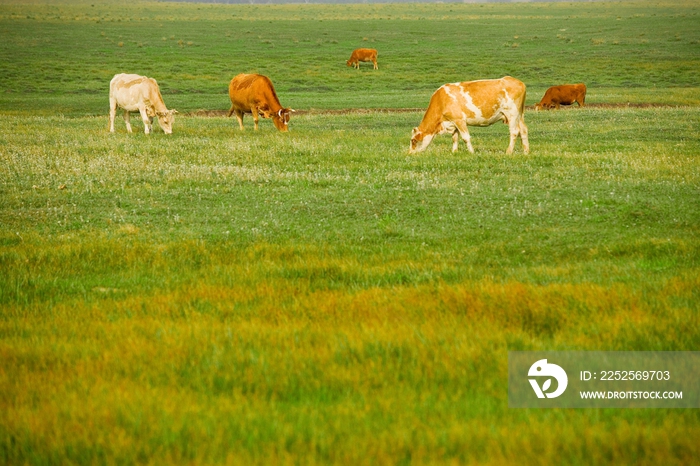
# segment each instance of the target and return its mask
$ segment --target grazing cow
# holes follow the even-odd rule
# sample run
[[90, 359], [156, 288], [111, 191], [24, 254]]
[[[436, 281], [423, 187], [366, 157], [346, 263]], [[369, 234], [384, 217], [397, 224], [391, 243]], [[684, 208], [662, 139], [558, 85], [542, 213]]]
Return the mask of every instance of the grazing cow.
[[116, 74], [110, 82], [110, 117], [109, 132], [115, 132], [114, 123], [117, 107], [124, 109], [124, 118], [128, 133], [132, 132], [130, 121], [130, 112], [139, 111], [145, 127], [145, 134], [152, 132], [153, 117], [157, 116], [159, 124], [166, 134], [172, 134], [172, 127], [177, 110], [168, 110], [165, 105], [156, 80], [151, 78], [134, 74]]
[[229, 85], [229, 94], [232, 106], [228, 114], [229, 117], [235, 113], [242, 131], [243, 129], [243, 115], [252, 114], [254, 121], [254, 129], [258, 131], [258, 118], [260, 114], [264, 118], [272, 118], [275, 127], [280, 131], [284, 132], [288, 131], [288, 125], [293, 109], [282, 107], [270, 79], [266, 76], [255, 74], [239, 74], [232, 79]]
[[349, 60], [346, 62], [347, 66], [352, 66], [358, 69], [360, 68], [359, 62], [373, 62], [373, 69], [378, 69], [377, 60], [377, 49], [360, 48], [353, 51]]
[[535, 105], [535, 110], [554, 108], [559, 109], [561, 105], [571, 105], [576, 101], [580, 107], [583, 107], [585, 103], [585, 98], [587, 89], [585, 84], [580, 83], [578, 84], [569, 84], [550, 87], [545, 93], [541, 101]]
[[465, 141], [470, 152], [474, 153], [467, 125], [488, 126], [501, 120], [508, 125], [510, 132], [510, 143], [505, 153], [512, 154], [517, 136], [520, 135], [525, 155], [529, 152], [528, 130], [524, 120], [524, 110], [526, 94], [526, 85], [513, 77], [507, 76], [500, 79], [484, 80], [456, 83], [449, 83], [442, 86], [432, 95], [428, 108], [419, 126], [413, 129], [409, 151], [411, 154], [420, 152], [426, 149], [436, 134], [451, 133], [453, 140], [452, 152], [457, 151], [459, 136]]

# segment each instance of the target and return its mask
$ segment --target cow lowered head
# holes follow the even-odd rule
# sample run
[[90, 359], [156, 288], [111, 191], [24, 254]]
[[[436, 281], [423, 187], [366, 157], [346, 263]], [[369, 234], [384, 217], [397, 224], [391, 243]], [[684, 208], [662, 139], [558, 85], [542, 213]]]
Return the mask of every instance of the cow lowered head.
[[409, 152], [411, 154], [419, 153], [425, 150], [433, 139], [434, 134], [426, 134], [421, 131], [418, 127], [414, 127], [412, 131]]
[[271, 118], [275, 126], [279, 131], [284, 132], [288, 131], [288, 124], [291, 117], [291, 113], [295, 112], [295, 110], [290, 108], [279, 108], [276, 112], [272, 111], [269, 106], [266, 104], [258, 107], [258, 113], [264, 118]]
[[158, 122], [160, 126], [163, 130], [165, 134], [172, 134], [172, 127], [174, 123], [175, 118], [175, 114], [179, 113], [177, 110], [171, 109], [169, 110], [156, 112], [156, 116], [158, 117]]

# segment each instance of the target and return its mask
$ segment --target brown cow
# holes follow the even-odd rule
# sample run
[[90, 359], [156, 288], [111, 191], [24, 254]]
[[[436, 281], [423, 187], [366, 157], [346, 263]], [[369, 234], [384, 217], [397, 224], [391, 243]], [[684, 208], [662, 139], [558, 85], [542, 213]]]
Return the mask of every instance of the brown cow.
[[168, 110], [164, 103], [156, 80], [151, 78], [134, 74], [116, 74], [111, 81], [109, 94], [110, 106], [110, 113], [109, 132], [115, 132], [114, 122], [117, 107], [124, 109], [124, 118], [128, 133], [132, 132], [130, 121], [130, 112], [139, 111], [145, 127], [145, 134], [149, 134], [152, 130], [153, 118], [157, 116], [159, 124], [166, 134], [171, 134], [174, 121], [176, 110]]
[[465, 141], [470, 152], [474, 153], [467, 125], [488, 126], [500, 121], [508, 124], [510, 132], [510, 143], [505, 153], [512, 154], [517, 136], [520, 135], [525, 155], [529, 152], [528, 130], [524, 120], [524, 110], [526, 94], [526, 85], [513, 77], [507, 76], [500, 79], [482, 80], [457, 83], [449, 83], [442, 86], [432, 95], [428, 108], [419, 126], [413, 129], [412, 133], [409, 153], [417, 153], [426, 149], [436, 134], [451, 133], [453, 140], [452, 152], [457, 150], [460, 136]]
[[587, 89], [585, 84], [580, 83], [578, 84], [571, 84], [555, 86], [550, 87], [545, 93], [541, 101], [535, 105], [535, 110], [556, 108], [559, 109], [561, 105], [571, 105], [576, 101], [580, 107], [583, 107], [585, 103], [585, 98]]
[[377, 49], [360, 48], [353, 51], [349, 60], [346, 62], [347, 66], [352, 66], [358, 69], [360, 68], [359, 62], [373, 62], [373, 69], [378, 69], [377, 60]]
[[242, 131], [243, 129], [243, 115], [252, 114], [254, 121], [254, 129], [258, 131], [258, 118], [260, 114], [264, 118], [272, 118], [275, 127], [280, 131], [284, 132], [288, 131], [288, 123], [293, 109], [282, 107], [269, 77], [257, 74], [239, 74], [232, 79], [229, 85], [229, 94], [232, 106], [228, 114], [229, 117], [235, 113]]

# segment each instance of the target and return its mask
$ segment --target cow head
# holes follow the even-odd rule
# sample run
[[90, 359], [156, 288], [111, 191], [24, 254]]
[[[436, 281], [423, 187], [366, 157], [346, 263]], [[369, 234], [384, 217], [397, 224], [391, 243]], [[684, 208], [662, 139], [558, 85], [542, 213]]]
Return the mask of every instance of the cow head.
[[272, 113], [271, 117], [275, 126], [279, 131], [284, 132], [288, 131], [288, 124], [291, 117], [291, 113], [295, 112], [295, 110], [290, 108], [280, 108], [277, 113]]
[[346, 64], [348, 67], [353, 66], [353, 61], [351, 60], [347, 60]]
[[163, 112], [157, 112], [158, 122], [161, 127], [166, 134], [172, 134], [172, 126], [174, 122], [175, 117], [174, 115], [178, 113], [176, 110], [172, 109], [171, 110], [167, 110]]
[[426, 134], [420, 131], [418, 127], [414, 127], [412, 131], [410, 144], [409, 153], [412, 154], [418, 153], [423, 151], [427, 148], [435, 134]]

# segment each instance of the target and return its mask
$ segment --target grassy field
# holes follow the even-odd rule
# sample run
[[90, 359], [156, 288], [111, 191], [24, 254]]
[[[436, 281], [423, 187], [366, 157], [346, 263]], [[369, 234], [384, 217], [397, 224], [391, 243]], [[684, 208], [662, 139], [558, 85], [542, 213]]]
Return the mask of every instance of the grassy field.
[[[116, 72], [133, 72], [157, 78], [168, 105], [184, 111], [226, 109], [231, 105], [226, 94], [229, 80], [240, 72], [260, 72], [272, 78], [283, 104], [299, 109], [390, 108], [425, 108], [432, 92], [446, 82], [512, 75], [528, 84], [528, 105], [536, 103], [549, 85], [583, 81], [589, 86], [589, 103], [628, 103], [647, 102], [677, 105], [700, 105], [697, 71], [700, 66], [700, 14], [696, 2], [690, 0], [678, 2], [485, 4], [269, 5], [232, 5], [136, 2], [102, 2], [0, 5], [1, 46], [0, 107], [7, 112], [31, 110], [35, 114], [106, 115], [108, 82]], [[344, 64], [356, 47], [373, 47], [379, 50], [379, 71], [365, 64], [359, 72]]]
[[[2, 464], [648, 464], [689, 465], [699, 456], [700, 416], [695, 409], [508, 409], [506, 353], [510, 350], [698, 350], [700, 346], [700, 79], [700, 6], [687, 2], [384, 5], [222, 5], [100, 2], [0, 4], [0, 453]], [[589, 84], [588, 108], [526, 113], [532, 153], [504, 155], [509, 138], [505, 125], [471, 130], [476, 154], [450, 152], [451, 140], [443, 135], [419, 156], [407, 155], [411, 128], [419, 123], [424, 109], [433, 90], [445, 82], [505, 75], [514, 75], [528, 84], [530, 106], [550, 84], [581, 81]], [[116, 134], [107, 133], [107, 89], [110, 76], [123, 71], [143, 73], [159, 80], [167, 105], [181, 110], [171, 135], [127, 132], [119, 119]], [[259, 71], [272, 77], [283, 104], [300, 109], [283, 135], [264, 119], [260, 131], [238, 131], [236, 121], [215, 115], [229, 107], [225, 87], [234, 73]], [[351, 48], [367, 45], [379, 49], [379, 70], [346, 68]]]

